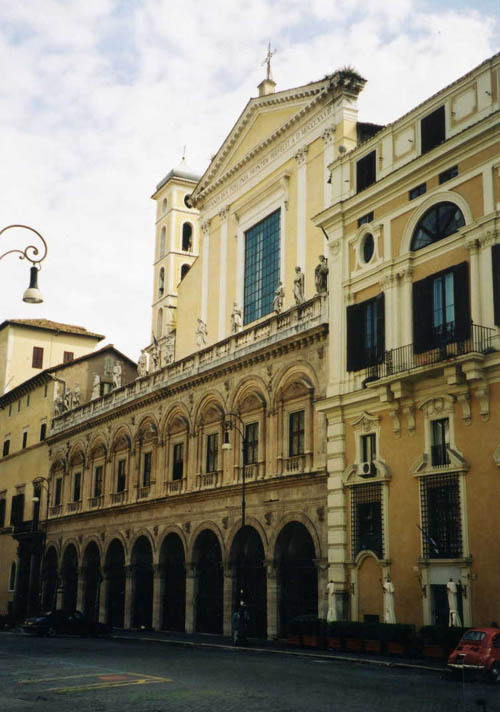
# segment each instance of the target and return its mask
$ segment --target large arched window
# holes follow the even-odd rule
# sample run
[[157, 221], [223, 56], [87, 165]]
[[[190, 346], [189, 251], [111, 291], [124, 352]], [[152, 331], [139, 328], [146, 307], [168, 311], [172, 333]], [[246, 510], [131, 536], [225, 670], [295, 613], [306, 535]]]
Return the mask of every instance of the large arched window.
[[182, 251], [192, 252], [192, 230], [193, 232], [192, 225], [187, 222], [183, 224], [182, 233]]
[[440, 240], [445, 238], [454, 233], [461, 227], [465, 225], [465, 220], [462, 211], [453, 202], [441, 202], [430, 207], [424, 214], [417, 224], [412, 237], [410, 248], [411, 251], [415, 251]]
[[183, 264], [181, 267], [180, 277], [181, 281], [185, 276], [189, 270], [190, 269], [190, 265], [188, 264]]

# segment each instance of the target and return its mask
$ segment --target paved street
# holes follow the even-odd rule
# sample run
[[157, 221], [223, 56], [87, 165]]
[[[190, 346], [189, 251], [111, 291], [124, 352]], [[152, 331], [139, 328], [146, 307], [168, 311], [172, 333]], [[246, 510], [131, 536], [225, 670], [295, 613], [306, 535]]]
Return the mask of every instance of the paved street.
[[189, 712], [212, 710], [219, 712], [238, 712], [270, 710], [274, 712], [307, 711], [392, 712], [480, 712], [484, 708], [475, 703], [480, 698], [486, 701], [486, 712], [499, 712], [500, 696], [498, 687], [477, 682], [464, 684], [441, 680], [438, 672], [380, 667], [372, 665], [308, 659], [280, 654], [249, 652], [242, 650], [209, 650], [127, 640], [95, 640], [66, 637], [34, 639], [11, 633], [0, 633], [0, 710], [7, 712], [28, 711], [77, 712], [162, 712], [166, 710]]

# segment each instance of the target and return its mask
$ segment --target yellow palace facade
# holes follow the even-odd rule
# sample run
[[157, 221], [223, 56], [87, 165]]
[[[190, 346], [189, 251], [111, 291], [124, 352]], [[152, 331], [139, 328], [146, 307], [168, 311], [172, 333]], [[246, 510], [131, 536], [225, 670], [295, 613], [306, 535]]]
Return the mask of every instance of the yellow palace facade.
[[[440, 622], [444, 615], [443, 590], [450, 577], [460, 586], [460, 613], [467, 624], [499, 617], [499, 550], [495, 509], [499, 494], [497, 424], [497, 257], [499, 185], [499, 57], [494, 57], [389, 126], [359, 123], [356, 102], [366, 80], [347, 68], [316, 82], [278, 93], [270, 76], [261, 83], [201, 178], [181, 164], [157, 185], [151, 344], [140, 355], [137, 380], [53, 419], [49, 438], [48, 519], [42, 578], [42, 605], [74, 606], [119, 626], [230, 633], [231, 615], [242, 599], [249, 607], [253, 635], [285, 636], [292, 618], [305, 613], [327, 616], [327, 583], [333, 581], [337, 618], [383, 617], [380, 579], [391, 574], [398, 622]], [[50, 500], [55, 490], [66, 493], [57, 509]]]

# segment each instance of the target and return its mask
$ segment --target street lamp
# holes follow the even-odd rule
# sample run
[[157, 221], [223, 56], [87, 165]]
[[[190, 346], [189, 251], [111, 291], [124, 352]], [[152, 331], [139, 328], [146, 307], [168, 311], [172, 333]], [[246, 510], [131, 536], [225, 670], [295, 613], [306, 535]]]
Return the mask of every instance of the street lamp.
[[[33, 489], [33, 496], [32, 500], [34, 504], [32, 526], [33, 538], [34, 536], [30, 566], [28, 605], [30, 609], [36, 599], [37, 613], [41, 606], [41, 592], [40, 588], [41, 568], [43, 565], [47, 535], [50, 493], [50, 480], [42, 476], [38, 476], [32, 481]], [[42, 489], [46, 489], [45, 532], [39, 532], [39, 520]], [[39, 558], [35, 555], [39, 554]]]
[[37, 283], [38, 272], [41, 268], [40, 264], [46, 257], [48, 250], [47, 243], [39, 232], [30, 226], [18, 224], [13, 224], [5, 227], [0, 231], [0, 235], [12, 228], [23, 228], [29, 230], [37, 235], [43, 243], [43, 252], [39, 258], [39, 248], [34, 245], [27, 245], [23, 250], [17, 249], [9, 250], [0, 256], [0, 260], [9, 254], [14, 253], [19, 253], [19, 259], [28, 259], [32, 265], [30, 269], [30, 282], [28, 287], [23, 294], [23, 301], [29, 303], [42, 303], [43, 299]]
[[[229, 412], [223, 415], [224, 438], [222, 450], [231, 452], [232, 448], [229, 435], [229, 431], [234, 429], [240, 434], [242, 442], [242, 454], [241, 481], [242, 485], [241, 490], [241, 526], [240, 530], [243, 536], [243, 530], [245, 526], [246, 504], [245, 477], [245, 456], [247, 449], [247, 441], [245, 433], [245, 424], [241, 417], [237, 413]], [[243, 588], [243, 539], [240, 541], [240, 574], [241, 578], [240, 582], [241, 586], [240, 591], [240, 603], [242, 602], [246, 605]], [[237, 422], [242, 426], [238, 427]]]

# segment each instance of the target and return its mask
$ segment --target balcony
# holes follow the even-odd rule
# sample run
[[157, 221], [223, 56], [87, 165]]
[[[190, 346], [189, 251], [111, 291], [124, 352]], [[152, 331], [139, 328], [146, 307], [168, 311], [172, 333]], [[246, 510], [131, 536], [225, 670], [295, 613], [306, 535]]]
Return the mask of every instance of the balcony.
[[213, 489], [219, 486], [221, 482], [222, 476], [222, 471], [218, 470], [213, 472], [205, 473], [198, 475], [198, 489], [203, 490], [209, 489]]
[[123, 504], [126, 500], [127, 492], [124, 490], [119, 492], [111, 493], [110, 498], [111, 504], [114, 505], [119, 505]]
[[306, 456], [303, 454], [299, 455], [288, 457], [284, 459], [284, 470], [286, 474], [292, 474], [302, 472], [305, 470], [305, 462]]
[[244, 477], [245, 482], [249, 482], [257, 480], [259, 475], [259, 464], [257, 463], [240, 466], [236, 466], [236, 482], [241, 483]]
[[71, 410], [53, 419], [51, 433], [54, 435], [76, 425], [90, 420], [97, 416], [130, 403], [147, 394], [152, 393], [196, 375], [294, 336], [328, 323], [328, 300], [326, 295], [316, 295], [308, 301], [293, 307], [278, 315], [274, 314], [204, 349], [168, 365], [157, 371]]
[[398, 374], [437, 365], [443, 365], [465, 355], [475, 353], [484, 355], [498, 350], [495, 340], [496, 330], [483, 326], [472, 324], [469, 338], [462, 340], [457, 340], [453, 332], [448, 331], [432, 348], [421, 353], [415, 353], [413, 344], [386, 351], [382, 362], [366, 368], [365, 384], [380, 379], [389, 378]]
[[71, 513], [81, 512], [82, 502], [80, 501], [74, 501], [72, 502], [68, 502], [66, 506], [66, 510], [68, 514]]
[[62, 504], [57, 504], [49, 507], [49, 513], [51, 517], [58, 516], [62, 514], [63, 506]]
[[89, 509], [95, 509], [101, 507], [102, 507], [104, 498], [103, 495], [97, 495], [99, 496], [95, 496], [88, 499], [88, 505]]
[[138, 490], [137, 499], [140, 500], [146, 499], [150, 496], [152, 489], [153, 482], [150, 483], [137, 488], [139, 489]]
[[175, 480], [169, 481], [165, 481], [164, 486], [164, 490], [167, 495], [175, 495], [180, 494], [186, 491], [186, 486], [187, 482], [186, 478], [180, 478]]

